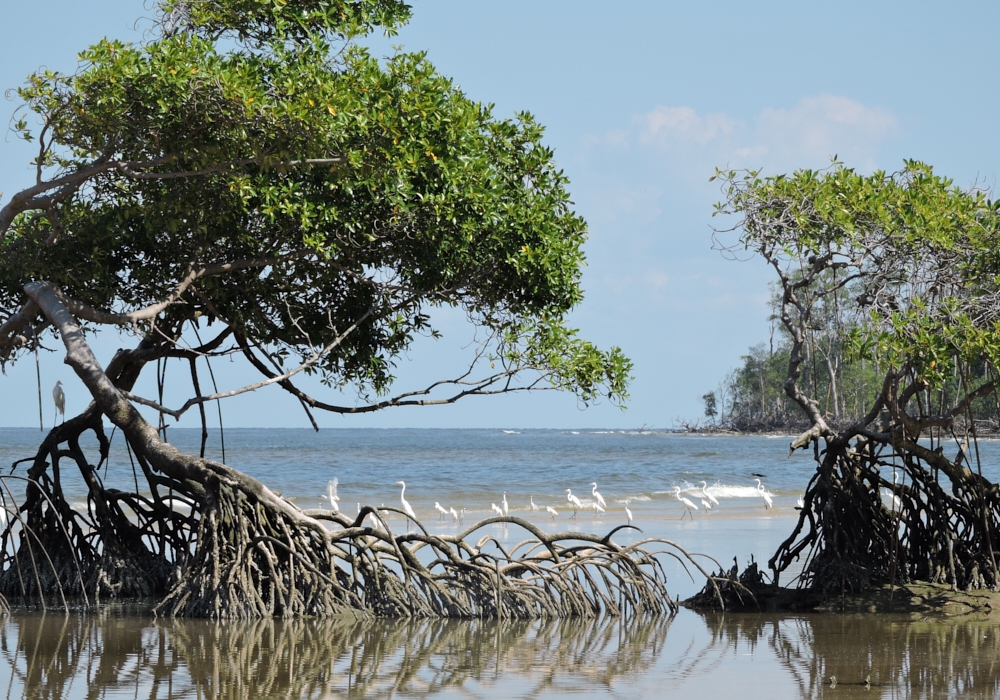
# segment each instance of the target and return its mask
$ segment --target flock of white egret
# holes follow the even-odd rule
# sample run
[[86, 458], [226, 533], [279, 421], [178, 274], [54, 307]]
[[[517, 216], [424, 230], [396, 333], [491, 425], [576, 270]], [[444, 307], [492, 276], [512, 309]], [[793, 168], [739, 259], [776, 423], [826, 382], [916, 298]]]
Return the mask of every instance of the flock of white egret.
[[[565, 488], [567, 503], [573, 510], [571, 518], [576, 518], [579, 511], [593, 509], [595, 517], [606, 512], [607, 502], [598, 491], [596, 482], [590, 482], [592, 500], [586, 508], [580, 498], [573, 494], [571, 488]], [[454, 507], [446, 508], [436, 500], [433, 505], [439, 516], [438, 520], [447, 520], [450, 516], [456, 524], [462, 524], [466, 508], [458, 510]], [[691, 500], [683, 495], [680, 486], [673, 486], [675, 496], [684, 508], [681, 519], [687, 516], [693, 519], [693, 511], [698, 511], [699, 507]], [[710, 493], [706, 481], [701, 481], [700, 500], [701, 506], [706, 512], [719, 505], [718, 499]], [[328, 481], [326, 496], [334, 513], [339, 512], [338, 478]], [[401, 479], [395, 483], [401, 486], [400, 500], [402, 509], [410, 519], [417, 522], [418, 519], [412, 507], [405, 497], [406, 485]], [[507, 492], [503, 492], [500, 504], [490, 503], [491, 509], [495, 516], [506, 517], [510, 512], [510, 507], [507, 497]], [[756, 492], [763, 499], [765, 510], [773, 507], [773, 497], [766, 489], [758, 477]], [[627, 523], [631, 524], [634, 517], [626, 499], [623, 503]], [[551, 504], [543, 506], [553, 521], [560, 514]], [[535, 503], [532, 494], [529, 498], [529, 508], [532, 513], [539, 512], [543, 507]], [[360, 513], [360, 502], [357, 507]]]

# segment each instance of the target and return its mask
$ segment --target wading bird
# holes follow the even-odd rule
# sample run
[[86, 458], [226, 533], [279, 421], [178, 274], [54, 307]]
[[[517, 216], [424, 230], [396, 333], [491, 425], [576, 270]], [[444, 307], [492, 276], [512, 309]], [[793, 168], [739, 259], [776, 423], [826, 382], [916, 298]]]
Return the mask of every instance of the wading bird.
[[439, 520], [443, 519], [449, 514], [447, 509], [446, 509], [439, 504], [439, 502], [435, 502], [434, 505], [435, 509], [439, 512]]
[[[56, 410], [56, 416], [62, 414], [64, 422], [65, 418], [65, 394], [62, 388], [61, 381], [57, 381], [52, 392]], [[54, 418], [54, 424], [55, 422], [55, 416]]]
[[603, 508], [607, 507], [605, 500], [601, 494], [597, 490], [597, 482], [591, 482], [592, 490], [592, 494], [596, 502]]
[[570, 487], [566, 489], [567, 495], [567, 501], [573, 506], [574, 510], [574, 515], [570, 517], [575, 518], [577, 514], [577, 510], [582, 508], [582, 502], [576, 496], [572, 495]]
[[756, 479], [757, 483], [758, 492], [764, 501], [765, 503], [765, 509], [773, 508], [773, 501], [771, 496], [764, 488], [759, 478]]
[[538, 505], [534, 504], [533, 500], [533, 496], [531, 496], [530, 498], [529, 496], [530, 503], [530, 507], [532, 512], [538, 512], [540, 509]]
[[624, 507], [627, 518], [627, 524], [632, 524], [630, 523], [634, 520], [633, 515], [626, 502]]
[[509, 509], [508, 502], [506, 498], [506, 492], [503, 493], [502, 507], [503, 515], [506, 516], [509, 514]]
[[554, 508], [550, 506], [546, 506], [546, 511], [550, 514], [552, 519], [554, 520], [558, 514], [558, 513]]
[[458, 523], [460, 519], [458, 512], [456, 511], [454, 507], [450, 507], [450, 513], [452, 516], [455, 522]]
[[698, 510], [696, 505], [686, 497], [681, 496], [681, 491], [680, 486], [674, 486], [676, 498], [683, 504], [686, 510], [684, 514], [682, 514], [681, 518], [682, 520], [685, 514], [686, 514], [693, 520], [692, 510]]
[[711, 503], [710, 503], [704, 499], [700, 499], [700, 502], [705, 509], [707, 511], [712, 509], [712, 507]]
[[597, 515], [605, 512], [605, 510], [599, 503], [595, 501], [593, 504], [593, 506], [595, 510], [595, 517], [596, 519]]
[[706, 499], [708, 499], [713, 505], [718, 506], [719, 502], [713, 495], [708, 492], [706, 482], [702, 480], [702, 492]]
[[491, 508], [497, 515], [502, 517], [503, 516], [503, 512], [501, 508], [494, 503], [491, 503]]
[[[401, 480], [396, 482], [398, 484], [402, 486], [401, 497], [401, 503], [404, 511], [414, 522], [418, 521], [412, 508], [405, 498], [405, 490], [406, 486], [404, 481]], [[407, 523], [407, 531], [408, 531], [410, 523], [408, 518]]]
[[328, 482], [326, 493], [328, 499], [332, 510], [335, 514], [339, 512], [339, 508], [338, 503], [339, 499], [337, 490], [338, 486], [338, 477]]

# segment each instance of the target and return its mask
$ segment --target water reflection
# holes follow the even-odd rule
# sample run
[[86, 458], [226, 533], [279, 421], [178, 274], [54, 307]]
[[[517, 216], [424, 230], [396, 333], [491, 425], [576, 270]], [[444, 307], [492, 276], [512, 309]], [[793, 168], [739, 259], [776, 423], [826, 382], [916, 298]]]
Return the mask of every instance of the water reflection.
[[[705, 620], [712, 639], [703, 657], [720, 656], [723, 651], [746, 649], [752, 654], [765, 653], [781, 666], [801, 697], [818, 697], [829, 693], [831, 697], [900, 698], [960, 697], [967, 698], [1000, 698], [1000, 630], [995, 619], [984, 618], [953, 620], [941, 616], [914, 620], [902, 615], [854, 615], [773, 616], [769, 615], [706, 615]], [[837, 679], [836, 686], [831, 685], [831, 676]]]
[[[569, 693], [595, 696], [669, 691], [672, 697], [706, 697], [713, 685], [741, 689], [740, 697], [833, 697], [898, 698], [951, 697], [991, 698], [1000, 696], [1000, 630], [992, 620], [910, 620], [902, 616], [862, 615], [849, 616], [697, 615], [685, 611], [674, 620], [574, 620], [489, 622], [424, 620], [400, 621], [190, 621], [116, 615], [16, 615], [0, 625], [0, 681], [8, 668], [12, 677], [4, 683], [7, 698], [247, 698], [407, 697], [454, 693], [482, 697], [535, 697]], [[837, 676], [838, 685], [831, 689], [828, 677]], [[756, 689], [747, 673], [762, 681]], [[869, 689], [861, 683], [868, 674], [872, 680]]]
[[129, 696], [155, 698], [249, 698], [385, 697], [434, 694], [452, 688], [475, 688], [482, 694], [503, 682], [504, 694], [531, 698], [546, 693], [606, 688], [620, 675], [648, 673], [662, 648], [671, 621], [566, 620], [493, 622], [425, 620], [399, 621], [225, 621], [155, 620], [139, 617], [18, 614], [0, 630], [0, 666], [9, 664], [13, 675], [7, 690], [7, 697], [65, 698], [85, 692], [86, 698], [114, 697], [127, 691]]

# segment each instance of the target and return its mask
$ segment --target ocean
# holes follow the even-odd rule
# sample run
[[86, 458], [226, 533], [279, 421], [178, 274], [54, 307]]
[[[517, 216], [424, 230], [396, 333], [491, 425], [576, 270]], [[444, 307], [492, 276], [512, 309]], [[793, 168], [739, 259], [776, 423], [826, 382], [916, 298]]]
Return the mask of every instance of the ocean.
[[[838, 675], [837, 697], [850, 696], [867, 673], [876, 681], [863, 697], [948, 697], [970, 691], [972, 696], [996, 697], [1000, 689], [996, 659], [1000, 635], [983, 621], [915, 621], [902, 616], [702, 615], [684, 609], [673, 619], [521, 622], [268, 620], [243, 623], [155, 619], [107, 613], [71, 616], [18, 612], [0, 624], [0, 683], [11, 697], [328, 697], [644, 697], [670, 693], [673, 698], [738, 691], [741, 697], [814, 697], [830, 690], [828, 675]], [[464, 511], [464, 527], [485, 516], [506, 497], [510, 510], [549, 531], [605, 532], [625, 522], [626, 504], [642, 532], [622, 530], [614, 538], [623, 544], [641, 537], [662, 537], [700, 554], [705, 569], [765, 561], [795, 525], [795, 504], [816, 468], [810, 452], [788, 455], [788, 436], [708, 436], [621, 430], [363, 430], [229, 429], [210, 435], [206, 457], [225, 460], [303, 508], [331, 507], [325, 493], [328, 481], [337, 478], [341, 509], [350, 514], [360, 505], [400, 505], [400, 479], [406, 482], [406, 498], [429, 531], [454, 532], [459, 524], [438, 514], [435, 504]], [[41, 434], [32, 429], [0, 429], [0, 466], [32, 456]], [[114, 436], [110, 459], [101, 472], [106, 485], [130, 489], [136, 477], [120, 434]], [[705, 584], [667, 556], [668, 588], [672, 596], [686, 598]], [[86, 508], [83, 484], [68, 463], [62, 471], [66, 495], [76, 508]], [[984, 474], [996, 481], [1000, 475], [1000, 442], [980, 443]], [[169, 429], [167, 438], [182, 450], [197, 453], [201, 431]], [[516, 527], [491, 525], [488, 533], [505, 542], [525, 539]], [[594, 511], [591, 481], [608, 504], [603, 515]], [[565, 489], [580, 497], [583, 507], [575, 516]], [[698, 508], [690, 511], [676, 496], [676, 489]], [[705, 490], [719, 502], [707, 511]], [[766, 509], [761, 488], [774, 500]], [[96, 461], [96, 441], [88, 444]]]

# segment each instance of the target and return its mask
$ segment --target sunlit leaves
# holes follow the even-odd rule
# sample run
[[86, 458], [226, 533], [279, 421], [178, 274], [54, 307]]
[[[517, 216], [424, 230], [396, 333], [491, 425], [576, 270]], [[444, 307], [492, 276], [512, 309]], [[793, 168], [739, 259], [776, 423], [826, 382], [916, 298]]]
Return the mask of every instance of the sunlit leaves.
[[[27, 108], [14, 125], [25, 137], [36, 138], [43, 125], [47, 148], [42, 177], [50, 179], [108, 164], [46, 211], [21, 214], [0, 245], [0, 308], [16, 309], [26, 279], [48, 279], [72, 296], [101, 309], [137, 309], [164, 297], [190, 266], [288, 256], [282, 263], [205, 278], [168, 315], [224, 321], [258, 342], [304, 358], [364, 317], [359, 327], [315, 368], [331, 386], [351, 380], [380, 394], [390, 385], [394, 362], [419, 335], [434, 335], [426, 310], [433, 305], [455, 306], [519, 353], [518, 358], [589, 401], [603, 392], [622, 398], [629, 365], [619, 352], [601, 353], [564, 327], [564, 316], [583, 296], [579, 285], [586, 225], [571, 209], [566, 178], [543, 142], [543, 129], [527, 112], [499, 120], [490, 107], [470, 100], [420, 54], [400, 53], [383, 60], [341, 41], [381, 28], [391, 33], [410, 16], [405, 4], [388, 0], [168, 0], [161, 4], [161, 33], [140, 45], [103, 41], [79, 53], [80, 70], [71, 76], [45, 71], [32, 76], [19, 93]], [[55, 224], [65, 230], [57, 245], [45, 245]]]
[[939, 383], [956, 358], [965, 363], [1000, 358], [1000, 220], [997, 204], [981, 190], [963, 191], [922, 163], [907, 160], [903, 169], [892, 174], [879, 171], [865, 176], [836, 162], [827, 171], [797, 171], [790, 175], [764, 177], [758, 172], [717, 171], [726, 200], [715, 208], [717, 214], [739, 216], [739, 246], [759, 253], [789, 275], [808, 269], [836, 271], [836, 277], [817, 275], [795, 293], [808, 302], [831, 292], [833, 284], [850, 284], [854, 303], [846, 311], [855, 321], [848, 342], [854, 357], [873, 359], [895, 367], [908, 367], [929, 384]]

